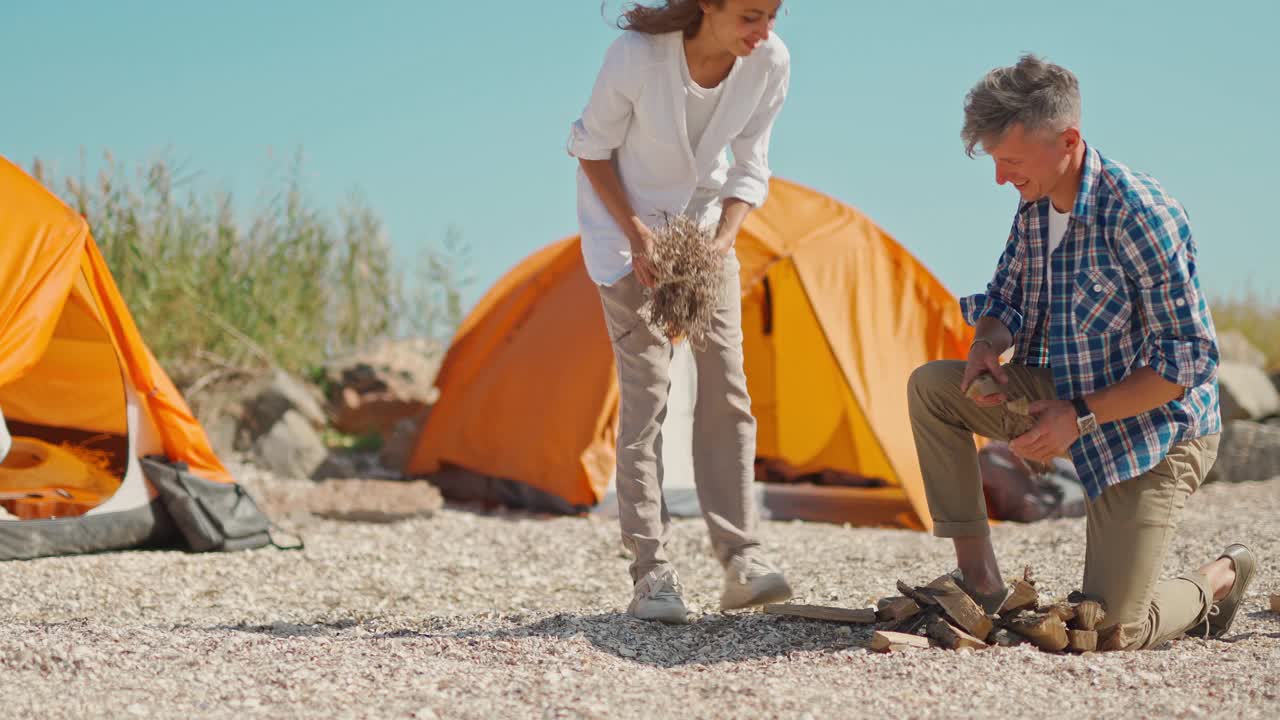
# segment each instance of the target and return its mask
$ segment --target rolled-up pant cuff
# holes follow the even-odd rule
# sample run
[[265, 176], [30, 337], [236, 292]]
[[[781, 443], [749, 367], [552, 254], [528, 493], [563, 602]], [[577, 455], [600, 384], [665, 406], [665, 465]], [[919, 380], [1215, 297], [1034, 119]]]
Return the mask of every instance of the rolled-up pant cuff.
[[938, 520], [934, 518], [933, 535], [940, 538], [985, 537], [990, 535], [990, 522], [985, 518], [978, 520], [955, 522]]
[[1192, 628], [1203, 625], [1207, 620], [1214, 604], [1213, 593], [1207, 576], [1197, 571], [1182, 574], [1177, 579], [1187, 581], [1195, 585], [1200, 591], [1202, 608], [1195, 621]]

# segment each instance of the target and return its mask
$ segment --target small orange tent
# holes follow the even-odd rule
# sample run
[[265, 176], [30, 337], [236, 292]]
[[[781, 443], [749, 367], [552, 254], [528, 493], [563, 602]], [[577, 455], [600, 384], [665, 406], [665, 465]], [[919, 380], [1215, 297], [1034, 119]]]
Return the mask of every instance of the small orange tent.
[[[819, 488], [817, 502], [839, 502], [850, 523], [928, 526], [930, 522], [908, 417], [905, 386], [914, 367], [934, 359], [962, 357], [972, 337], [955, 299], [913, 255], [858, 211], [827, 196], [775, 178], [768, 203], [750, 216], [736, 244], [742, 267], [744, 347], [749, 388], [758, 425], [757, 455], [781, 460], [803, 473], [831, 469], [885, 480], [886, 488]], [[523, 261], [487, 293], [459, 329], [438, 376], [440, 399], [426, 422], [406, 469], [411, 474], [428, 474], [452, 465], [483, 475], [517, 481], [580, 507], [600, 501], [613, 473], [618, 394], [616, 374], [597, 293], [585, 271], [577, 237], [553, 244]]]
[[156, 454], [186, 463], [194, 473], [212, 481], [233, 482], [177, 390], [145, 345], [92, 238], [86, 221], [13, 163], [0, 156], [0, 409], [14, 436], [14, 447], [0, 467], [0, 492], [7, 515], [21, 519], [0, 522], [0, 559], [134, 547], [154, 528], [154, 493], [141, 474], [139, 457]]

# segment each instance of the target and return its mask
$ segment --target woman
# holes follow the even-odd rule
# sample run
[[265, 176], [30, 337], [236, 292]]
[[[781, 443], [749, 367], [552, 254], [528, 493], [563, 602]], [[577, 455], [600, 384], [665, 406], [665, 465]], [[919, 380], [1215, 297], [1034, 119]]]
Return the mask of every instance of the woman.
[[578, 210], [584, 256], [590, 276], [598, 286], [617, 363], [621, 391], [616, 480], [623, 542], [635, 556], [630, 569], [634, 586], [629, 612], [638, 618], [675, 623], [688, 622], [678, 577], [665, 555], [670, 522], [662, 494], [661, 424], [666, 412], [672, 346], [666, 337], [652, 331], [637, 313], [655, 279], [649, 259], [653, 229], [665, 215], [683, 213], [715, 228], [715, 245], [724, 255], [721, 301], [705, 342], [694, 350], [699, 388], [694, 413], [694, 469], [698, 495], [716, 555], [726, 570], [720, 608], [727, 610], [783, 601], [792, 595], [784, 576], [762, 558], [754, 532], [755, 510], [751, 494], [756, 433], [743, 368], [739, 267], [732, 245], [746, 215], [765, 201], [769, 180], [768, 149], [772, 125], [785, 99], [789, 78], [789, 53], [772, 29], [782, 0], [669, 0], [655, 7], [633, 6], [619, 24], [625, 32], [610, 46], [587, 107], [570, 132], [569, 153], [579, 159]]

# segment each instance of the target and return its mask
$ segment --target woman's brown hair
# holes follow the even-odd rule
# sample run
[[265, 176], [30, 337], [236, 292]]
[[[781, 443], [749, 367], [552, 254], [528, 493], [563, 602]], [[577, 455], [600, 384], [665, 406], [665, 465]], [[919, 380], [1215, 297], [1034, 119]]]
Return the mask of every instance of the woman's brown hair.
[[[652, 6], [635, 3], [624, 11], [618, 23], [619, 28], [648, 34], [660, 34], [682, 30], [686, 37], [692, 37], [697, 33], [704, 15], [700, 0], [666, 0], [661, 4]], [[725, 0], [707, 0], [716, 7], [721, 7]]]

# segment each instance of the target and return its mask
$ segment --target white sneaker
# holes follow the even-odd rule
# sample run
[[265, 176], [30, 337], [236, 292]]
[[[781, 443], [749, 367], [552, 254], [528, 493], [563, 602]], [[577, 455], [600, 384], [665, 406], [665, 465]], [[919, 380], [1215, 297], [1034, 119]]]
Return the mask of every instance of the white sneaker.
[[682, 588], [675, 570], [668, 565], [663, 565], [648, 573], [635, 583], [633, 599], [628, 609], [628, 613], [640, 619], [658, 621], [675, 624], [685, 624], [689, 622], [688, 611], [682, 598]]
[[739, 555], [731, 558], [726, 568], [724, 588], [721, 598], [721, 610], [734, 610], [754, 606], [783, 602], [793, 596], [793, 590], [781, 572], [765, 561], [757, 557]]

